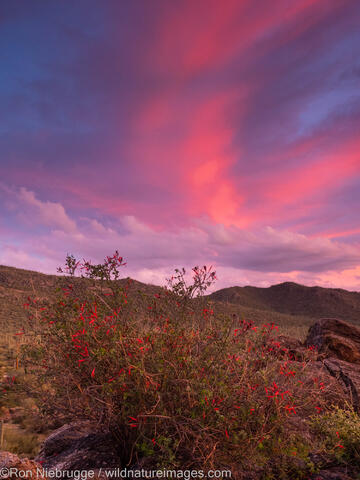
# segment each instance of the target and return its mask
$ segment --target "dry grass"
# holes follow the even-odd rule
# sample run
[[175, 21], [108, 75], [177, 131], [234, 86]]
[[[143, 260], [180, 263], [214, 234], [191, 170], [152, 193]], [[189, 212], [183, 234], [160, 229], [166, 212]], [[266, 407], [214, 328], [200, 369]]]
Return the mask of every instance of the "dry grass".
[[40, 444], [44, 437], [34, 434], [23, 429], [16, 424], [8, 423], [4, 423], [3, 426], [4, 430], [3, 445], [2, 449], [19, 455], [28, 457], [33, 458], [37, 453], [39, 449]]

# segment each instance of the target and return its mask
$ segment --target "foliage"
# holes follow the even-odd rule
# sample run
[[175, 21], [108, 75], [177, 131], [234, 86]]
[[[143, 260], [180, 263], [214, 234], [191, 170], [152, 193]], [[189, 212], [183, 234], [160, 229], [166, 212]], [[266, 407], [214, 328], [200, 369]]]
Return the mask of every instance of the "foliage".
[[[215, 313], [202, 295], [217, 277], [211, 267], [193, 268], [193, 284], [185, 282], [185, 269], [177, 270], [163, 290], [151, 296], [145, 294], [142, 309], [131, 297], [131, 280], [124, 284], [119, 281], [123, 259], [117, 252], [99, 265], [93, 265], [87, 261], [79, 262], [72, 256], [67, 256], [65, 272], [71, 275], [55, 301], [41, 301], [33, 298], [29, 303], [29, 313], [37, 316], [41, 328], [24, 350], [24, 360], [27, 370], [39, 376], [39, 386], [35, 392], [40, 410], [46, 417], [59, 415], [70, 420], [85, 417], [100, 422], [111, 430], [126, 463], [130, 464], [143, 456], [152, 457], [158, 466], [204, 469], [226, 467], [245, 471], [257, 466], [280, 478], [279, 467], [273, 464], [274, 458], [282, 459], [282, 471], [296, 476], [298, 457], [306, 460], [310, 447], [304, 442], [299, 424], [314, 413], [327, 410], [325, 386], [310, 380], [306, 373], [308, 362], [296, 363], [277, 339], [277, 326], [271, 323], [258, 327], [249, 321]], [[85, 277], [95, 280], [93, 289], [84, 291], [74, 280], [78, 268]]]
[[345, 463], [350, 462], [360, 467], [360, 415], [350, 406], [345, 409], [335, 406], [332, 410], [320, 417], [315, 417], [310, 420], [310, 424], [315, 431], [321, 438], [325, 439], [325, 447], [334, 453], [337, 459]]

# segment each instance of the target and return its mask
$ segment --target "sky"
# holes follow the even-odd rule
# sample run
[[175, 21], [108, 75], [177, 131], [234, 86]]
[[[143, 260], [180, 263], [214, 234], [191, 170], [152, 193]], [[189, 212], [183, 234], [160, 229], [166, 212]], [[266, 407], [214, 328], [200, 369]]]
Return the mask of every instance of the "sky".
[[217, 272], [217, 288], [236, 285], [267, 286], [285, 281], [360, 291], [360, 3], [356, 0], [132, 0], [76, 0], [1, 0], [0, 13], [0, 264], [55, 274], [68, 253], [98, 263], [117, 249], [127, 262], [122, 275], [162, 286], [174, 268], [213, 265]]

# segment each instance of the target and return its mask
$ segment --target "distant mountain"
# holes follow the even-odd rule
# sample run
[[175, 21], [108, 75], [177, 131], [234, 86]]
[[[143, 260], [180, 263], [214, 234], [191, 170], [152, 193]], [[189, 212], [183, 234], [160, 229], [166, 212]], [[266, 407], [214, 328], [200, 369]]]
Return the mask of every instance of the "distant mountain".
[[209, 296], [210, 299], [217, 301], [225, 302], [259, 310], [272, 311], [290, 315], [300, 315], [314, 318], [329, 317], [334, 317], [360, 324], [360, 292], [351, 292], [342, 289], [324, 288], [316, 286], [309, 287], [290, 282], [286, 282], [266, 288], [253, 287], [251, 286], [226, 288], [216, 291]]

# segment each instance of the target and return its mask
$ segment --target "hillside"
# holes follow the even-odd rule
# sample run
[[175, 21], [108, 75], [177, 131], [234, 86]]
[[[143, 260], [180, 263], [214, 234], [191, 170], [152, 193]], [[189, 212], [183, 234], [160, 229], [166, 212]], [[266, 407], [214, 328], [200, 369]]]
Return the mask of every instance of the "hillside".
[[[245, 318], [253, 321], [257, 324], [268, 322], [274, 322], [282, 327], [282, 332], [303, 339], [309, 326], [317, 319], [323, 317], [336, 317], [349, 321], [360, 324], [360, 293], [336, 289], [331, 289], [316, 287], [307, 287], [293, 283], [284, 283], [267, 288], [248, 287], [232, 287], [219, 290], [208, 296], [217, 312], [223, 315], [235, 315], [239, 318]], [[23, 306], [28, 296], [50, 297], [54, 295], [55, 289], [64, 283], [64, 277], [56, 275], [48, 275], [32, 271], [5, 266], [0, 266], [0, 327], [3, 333], [10, 333], [21, 327], [26, 317]], [[131, 289], [137, 296], [140, 292], [151, 294], [157, 293], [161, 287], [133, 281]], [[92, 285], [92, 281], [87, 279], [75, 278], [73, 282], [81, 282], [85, 289]], [[124, 283], [127, 278], [119, 281]]]
[[[26, 318], [26, 314], [23, 306], [28, 296], [33, 297], [52, 298], [55, 294], [56, 288], [63, 286], [66, 281], [63, 276], [43, 274], [38, 272], [26, 270], [5, 266], [0, 266], [0, 328], [3, 333], [10, 333], [22, 326], [23, 323]], [[135, 281], [132, 281], [131, 290], [146, 293], [155, 293], [159, 291], [159, 287], [154, 286]], [[80, 284], [86, 289], [93, 285], [93, 281], [85, 278], [76, 277], [72, 281], [73, 283]], [[125, 283], [128, 279], [122, 279], [119, 283]]]
[[211, 294], [209, 298], [216, 301], [220, 301], [255, 309], [282, 313], [289, 315], [300, 315], [313, 318], [330, 317], [334, 317], [360, 324], [360, 292], [350, 292], [345, 290], [317, 287], [309, 287], [290, 282], [286, 282], [266, 288], [252, 287], [253, 286], [240, 287], [232, 287], [219, 290]]

